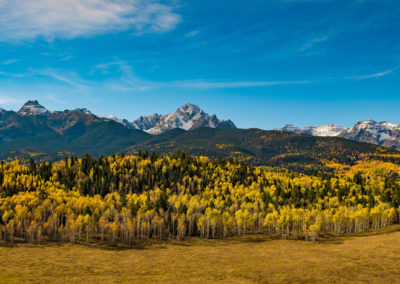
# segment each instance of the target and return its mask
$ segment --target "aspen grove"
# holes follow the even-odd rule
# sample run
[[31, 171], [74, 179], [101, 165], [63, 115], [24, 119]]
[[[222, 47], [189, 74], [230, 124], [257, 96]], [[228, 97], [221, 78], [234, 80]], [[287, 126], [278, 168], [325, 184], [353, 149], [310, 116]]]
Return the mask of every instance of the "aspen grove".
[[166, 157], [141, 152], [136, 156], [115, 156], [96, 158], [87, 155], [82, 158], [70, 157], [55, 163], [46, 162], [37, 164], [32, 160], [26, 165], [17, 161], [0, 163], [0, 241], [12, 243], [23, 241], [38, 243], [45, 241], [116, 243], [124, 243], [130, 245], [142, 240], [155, 239], [216, 238], [256, 233], [268, 234], [285, 238], [296, 238], [315, 241], [322, 235], [343, 235], [383, 229], [399, 222], [400, 190], [400, 167], [392, 163], [376, 161], [362, 161], [344, 170], [336, 169], [329, 174], [308, 175], [275, 168], [251, 166], [233, 159], [229, 160], [190, 156], [180, 152]]

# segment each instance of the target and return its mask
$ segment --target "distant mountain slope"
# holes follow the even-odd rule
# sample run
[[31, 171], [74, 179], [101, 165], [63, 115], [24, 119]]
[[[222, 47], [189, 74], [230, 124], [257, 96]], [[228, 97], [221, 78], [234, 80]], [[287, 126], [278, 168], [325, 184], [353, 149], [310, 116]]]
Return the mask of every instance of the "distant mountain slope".
[[396, 151], [370, 144], [357, 142], [335, 137], [318, 137], [288, 133], [281, 131], [266, 131], [258, 129], [222, 129], [200, 128], [188, 132], [175, 130], [158, 135], [142, 143], [131, 147], [127, 152], [134, 153], [140, 150], [148, 150], [160, 153], [171, 153], [179, 150], [196, 155], [204, 155], [212, 157], [238, 157], [249, 160], [255, 164], [287, 167], [293, 169], [305, 171], [320, 170], [324, 168], [324, 161], [335, 161], [349, 165], [374, 153], [384, 155], [399, 154]]
[[333, 124], [320, 126], [298, 127], [291, 125], [286, 125], [279, 130], [300, 134], [305, 134], [317, 136], [342, 137], [348, 139], [357, 141], [370, 143], [387, 147], [398, 150], [400, 150], [400, 125], [394, 124], [387, 122], [378, 122], [371, 120], [368, 120], [359, 122], [351, 128], [347, 128]]
[[85, 108], [72, 110], [58, 111], [49, 111], [35, 99], [24, 104], [18, 112], [0, 110], [0, 158], [28, 156], [33, 154], [50, 159], [54, 159], [67, 153], [81, 154], [88, 153], [95, 155], [108, 155], [114, 152], [118, 152], [152, 137], [149, 133], [160, 133], [173, 129], [194, 129], [205, 126], [216, 128], [236, 128], [232, 121], [221, 121], [215, 115], [209, 116], [197, 106], [190, 104], [185, 104], [176, 111], [168, 115], [155, 115], [141, 118], [132, 123], [112, 116], [97, 116]]
[[29, 101], [17, 112], [10, 111], [0, 112], [0, 158], [15, 157], [24, 157], [32, 154], [37, 155], [38, 153], [45, 158], [50, 159], [54, 159], [67, 153], [83, 154], [88, 153], [95, 155], [106, 155], [120, 151], [129, 146], [142, 142], [152, 136], [140, 130], [129, 129], [118, 123], [113, 121], [105, 121], [92, 114], [86, 109], [78, 109], [70, 111], [48, 111], [36, 101]]

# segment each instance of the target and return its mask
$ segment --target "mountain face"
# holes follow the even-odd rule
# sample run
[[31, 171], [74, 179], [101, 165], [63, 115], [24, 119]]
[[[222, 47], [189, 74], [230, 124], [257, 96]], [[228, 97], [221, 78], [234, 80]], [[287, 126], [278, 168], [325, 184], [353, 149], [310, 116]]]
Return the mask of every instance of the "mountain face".
[[356, 123], [352, 128], [346, 128], [332, 124], [321, 126], [312, 126], [300, 128], [292, 125], [285, 125], [281, 130], [288, 132], [300, 134], [306, 134], [316, 136], [341, 137], [352, 140], [374, 144], [387, 147], [398, 150], [400, 150], [400, 125], [393, 124], [388, 122], [378, 122], [371, 120], [367, 120]]
[[379, 145], [395, 149], [400, 150], [400, 125], [393, 124], [388, 122], [378, 122], [371, 120], [368, 120], [359, 122], [353, 127], [349, 129], [340, 136], [348, 139], [370, 143]]
[[202, 110], [198, 106], [191, 104], [185, 104], [173, 113], [166, 115], [155, 114], [148, 116], [140, 117], [131, 124], [133, 128], [139, 129], [151, 134], [159, 134], [172, 129], [178, 128], [186, 130], [193, 130], [201, 127], [220, 128], [237, 128], [232, 121], [222, 121], [218, 119], [216, 115], [209, 115]]

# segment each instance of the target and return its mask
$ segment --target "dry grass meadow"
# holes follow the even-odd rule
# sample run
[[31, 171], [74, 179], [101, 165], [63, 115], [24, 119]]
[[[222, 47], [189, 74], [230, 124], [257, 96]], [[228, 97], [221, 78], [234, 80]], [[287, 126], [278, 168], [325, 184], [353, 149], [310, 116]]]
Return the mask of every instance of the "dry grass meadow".
[[345, 238], [330, 238], [315, 243], [297, 240], [273, 240], [259, 235], [223, 240], [195, 240], [172, 243], [166, 245], [154, 244], [145, 247], [127, 248], [94, 247], [90, 246], [66, 244], [51, 244], [36, 246], [30, 246], [22, 244], [12, 247], [0, 246], [0, 283], [127, 283], [269, 283], [367, 283], [400, 283], [400, 233], [397, 228], [374, 235], [364, 235]]

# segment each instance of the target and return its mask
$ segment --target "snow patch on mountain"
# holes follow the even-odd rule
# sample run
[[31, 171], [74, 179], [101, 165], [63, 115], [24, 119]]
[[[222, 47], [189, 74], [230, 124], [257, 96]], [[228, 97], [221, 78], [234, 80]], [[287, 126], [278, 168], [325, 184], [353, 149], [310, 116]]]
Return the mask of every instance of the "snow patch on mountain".
[[132, 128], [130, 123], [127, 120], [118, 118], [118, 117], [111, 115], [103, 114], [105, 115], [98, 115], [96, 116], [104, 121], [112, 121], [116, 122], [125, 126], [125, 127]]
[[343, 132], [347, 131], [347, 128], [338, 125], [332, 124], [317, 126], [309, 126], [300, 128], [290, 124], [286, 124], [283, 128], [279, 129], [281, 130], [298, 134], [306, 134], [316, 136], [329, 137], [333, 137], [340, 136]]
[[377, 122], [373, 120], [365, 120], [357, 123], [351, 128], [347, 128], [333, 124], [321, 126], [312, 126], [300, 128], [293, 125], [286, 125], [279, 130], [300, 134], [306, 134], [316, 136], [320, 136], [341, 137], [346, 139], [375, 144], [400, 150], [400, 125], [391, 123], [386, 121], [381, 122]]
[[390, 123], [386, 121], [382, 122], [377, 122], [373, 120], [360, 121], [343, 136], [345, 138], [371, 143], [394, 148], [400, 147], [400, 125]]

